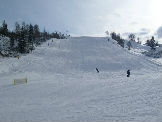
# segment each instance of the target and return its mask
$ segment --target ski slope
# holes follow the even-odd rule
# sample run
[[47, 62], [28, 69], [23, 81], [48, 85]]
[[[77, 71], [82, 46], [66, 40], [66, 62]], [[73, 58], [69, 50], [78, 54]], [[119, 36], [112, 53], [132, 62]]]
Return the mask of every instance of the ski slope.
[[[107, 41], [107, 38], [101, 37], [70, 37], [72, 38], [62, 40], [56, 39], [52, 39], [38, 47], [31, 53], [27, 55], [22, 55], [19, 60], [16, 58], [8, 58], [0, 59], [0, 122], [7, 122], [14, 121], [18, 122], [35, 121], [59, 121], [63, 122], [70, 121], [80, 121], [84, 122], [91, 121], [109, 121], [114, 122], [118, 121], [125, 122], [154, 122], [152, 121], [161, 122], [162, 120], [162, 89], [161, 87], [162, 83], [161, 79], [162, 65], [153, 60], [144, 56], [139, 55], [122, 48], [116, 44], [113, 40]], [[13, 79], [18, 78], [24, 78], [28, 77], [28, 84], [13, 85]], [[131, 72], [130, 78], [126, 77], [126, 72], [129, 68]], [[96, 73], [95, 67], [99, 69], [100, 73]]]

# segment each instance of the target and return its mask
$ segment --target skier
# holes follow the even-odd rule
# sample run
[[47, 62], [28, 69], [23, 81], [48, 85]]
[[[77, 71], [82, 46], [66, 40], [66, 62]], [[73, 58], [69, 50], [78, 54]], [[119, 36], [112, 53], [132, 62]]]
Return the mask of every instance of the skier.
[[96, 70], [98, 74], [99, 72], [98, 68], [97, 67]]
[[127, 77], [131, 76], [130, 75], [130, 70], [127, 70]]

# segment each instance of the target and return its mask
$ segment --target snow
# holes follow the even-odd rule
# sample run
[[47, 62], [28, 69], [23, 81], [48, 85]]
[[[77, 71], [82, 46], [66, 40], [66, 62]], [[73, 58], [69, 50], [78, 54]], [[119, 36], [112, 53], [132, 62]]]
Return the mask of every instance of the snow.
[[0, 36], [0, 50], [2, 54], [7, 54], [8, 50], [9, 52], [10, 43], [10, 39], [8, 37], [4, 37]]
[[[114, 121], [129, 122], [127, 121], [136, 122], [154, 122], [152, 121], [161, 122], [162, 120], [162, 98], [161, 63], [158, 63], [150, 57], [148, 58], [142, 55], [124, 49], [119, 46], [111, 40], [108, 42], [106, 38], [102, 37], [74, 37], [62, 40], [56, 39], [50, 40], [39, 47], [30, 54], [21, 56], [19, 60], [16, 58], [0, 58], [0, 121], [15, 121], [19, 122], [32, 121], [84, 121]], [[24, 78], [28, 77], [28, 84], [13, 85], [13, 79], [18, 78]], [[126, 77], [126, 72], [129, 68], [131, 72], [130, 78]], [[96, 73], [96, 66], [100, 71], [100, 73]]]
[[[130, 51], [128, 52], [134, 54], [134, 55], [141, 56], [141, 58], [148, 60], [149, 60], [154, 63], [161, 65], [162, 65], [162, 55], [161, 57], [162, 48], [160, 47], [156, 47], [156, 48], [155, 52], [154, 50], [150, 50], [152, 49], [148, 46], [144, 45], [142, 45], [134, 41], [131, 41], [132, 46]], [[126, 45], [125, 47], [126, 51], [128, 48]], [[126, 42], [127, 44], [127, 39]], [[152, 58], [153, 57], [155, 58]], [[160, 58], [157, 58], [158, 57]]]

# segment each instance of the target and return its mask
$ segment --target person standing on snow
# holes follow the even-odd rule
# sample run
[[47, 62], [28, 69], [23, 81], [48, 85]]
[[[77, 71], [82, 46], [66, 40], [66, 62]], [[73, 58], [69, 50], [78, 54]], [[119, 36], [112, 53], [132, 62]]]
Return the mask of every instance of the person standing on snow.
[[130, 77], [130, 70], [127, 70], [127, 77]]

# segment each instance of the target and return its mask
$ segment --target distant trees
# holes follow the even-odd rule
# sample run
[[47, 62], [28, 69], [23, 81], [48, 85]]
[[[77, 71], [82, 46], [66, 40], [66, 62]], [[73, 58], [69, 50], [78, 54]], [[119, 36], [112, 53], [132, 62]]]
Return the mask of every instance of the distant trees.
[[132, 33], [128, 35], [128, 37], [130, 41], [135, 41], [136, 36], [134, 36], [136, 35]]
[[[40, 45], [40, 40], [39, 42], [40, 38], [40, 32], [39, 27], [36, 23], [36, 25], [34, 25], [33, 30], [33, 36], [34, 42], [36, 45]], [[45, 38], [44, 38], [45, 40], [47, 39]]]
[[140, 44], [142, 43], [140, 40], [139, 36], [137, 39], [137, 43]]
[[116, 40], [114, 41], [118, 41], [117, 42], [120, 46], [124, 48], [124, 44], [125, 40], [121, 38], [123, 37], [120, 36], [120, 34], [117, 34], [114, 32], [113, 31], [110, 35], [112, 39]]
[[135, 42], [135, 38], [136, 38], [135, 34], [132, 33], [128, 35], [128, 39], [129, 39], [127, 43], [128, 50], [130, 50], [132, 46], [132, 41]]
[[23, 21], [20, 33], [19, 37], [20, 36], [18, 40], [18, 51], [21, 53], [26, 53], [27, 52], [26, 47], [27, 49], [27, 42], [26, 38], [27, 34], [27, 29], [25, 24]]
[[159, 44], [155, 42], [154, 36], [152, 36], [152, 38], [150, 40], [148, 39], [145, 44], [148, 46], [150, 46], [152, 50], [153, 50], [157, 49], [155, 47]]
[[[110, 35], [109, 33], [108, 31], [105, 32], [107, 36], [108, 35], [112, 36], [110, 37], [118, 43], [116, 44], [118, 44], [124, 48], [124, 45], [127, 49], [128, 47], [128, 50], [131, 50], [132, 47], [137, 48], [135, 47], [139, 47], [139, 43], [141, 46], [141, 42], [139, 37], [136, 38], [136, 35], [132, 33], [129, 34], [127, 38], [128, 38], [127, 40], [121, 39], [123, 38], [119, 35], [121, 34], [116, 34], [115, 32], [111, 32]], [[160, 45], [159, 46], [158, 42], [156, 42], [154, 36], [152, 36], [152, 38], [147, 40], [145, 44], [146, 45], [151, 47], [151, 50], [143, 52], [141, 53], [146, 55], [149, 56], [153, 57], [156, 58], [154, 57], [158, 58], [161, 57], [162, 52], [160, 49], [159, 51]]]
[[43, 32], [41, 32], [38, 25], [37, 24], [33, 25], [31, 24], [27, 24], [24, 22], [22, 22], [21, 26], [17, 21], [15, 24], [15, 29], [12, 31], [8, 30], [8, 26], [5, 19], [0, 27], [0, 36], [6, 38], [2, 40], [0, 40], [0, 55], [2, 51], [8, 51], [10, 53], [14, 52], [19, 53], [28, 53], [34, 49], [35, 47], [35, 46], [39, 45], [44, 42], [48, 39], [53, 38], [62, 39], [66, 38], [66, 35], [62, 34], [63, 33], [54, 32], [50, 34], [51, 33], [46, 32], [45, 28]]
[[105, 33], [108, 37], [109, 35], [109, 31], [105, 31]]

